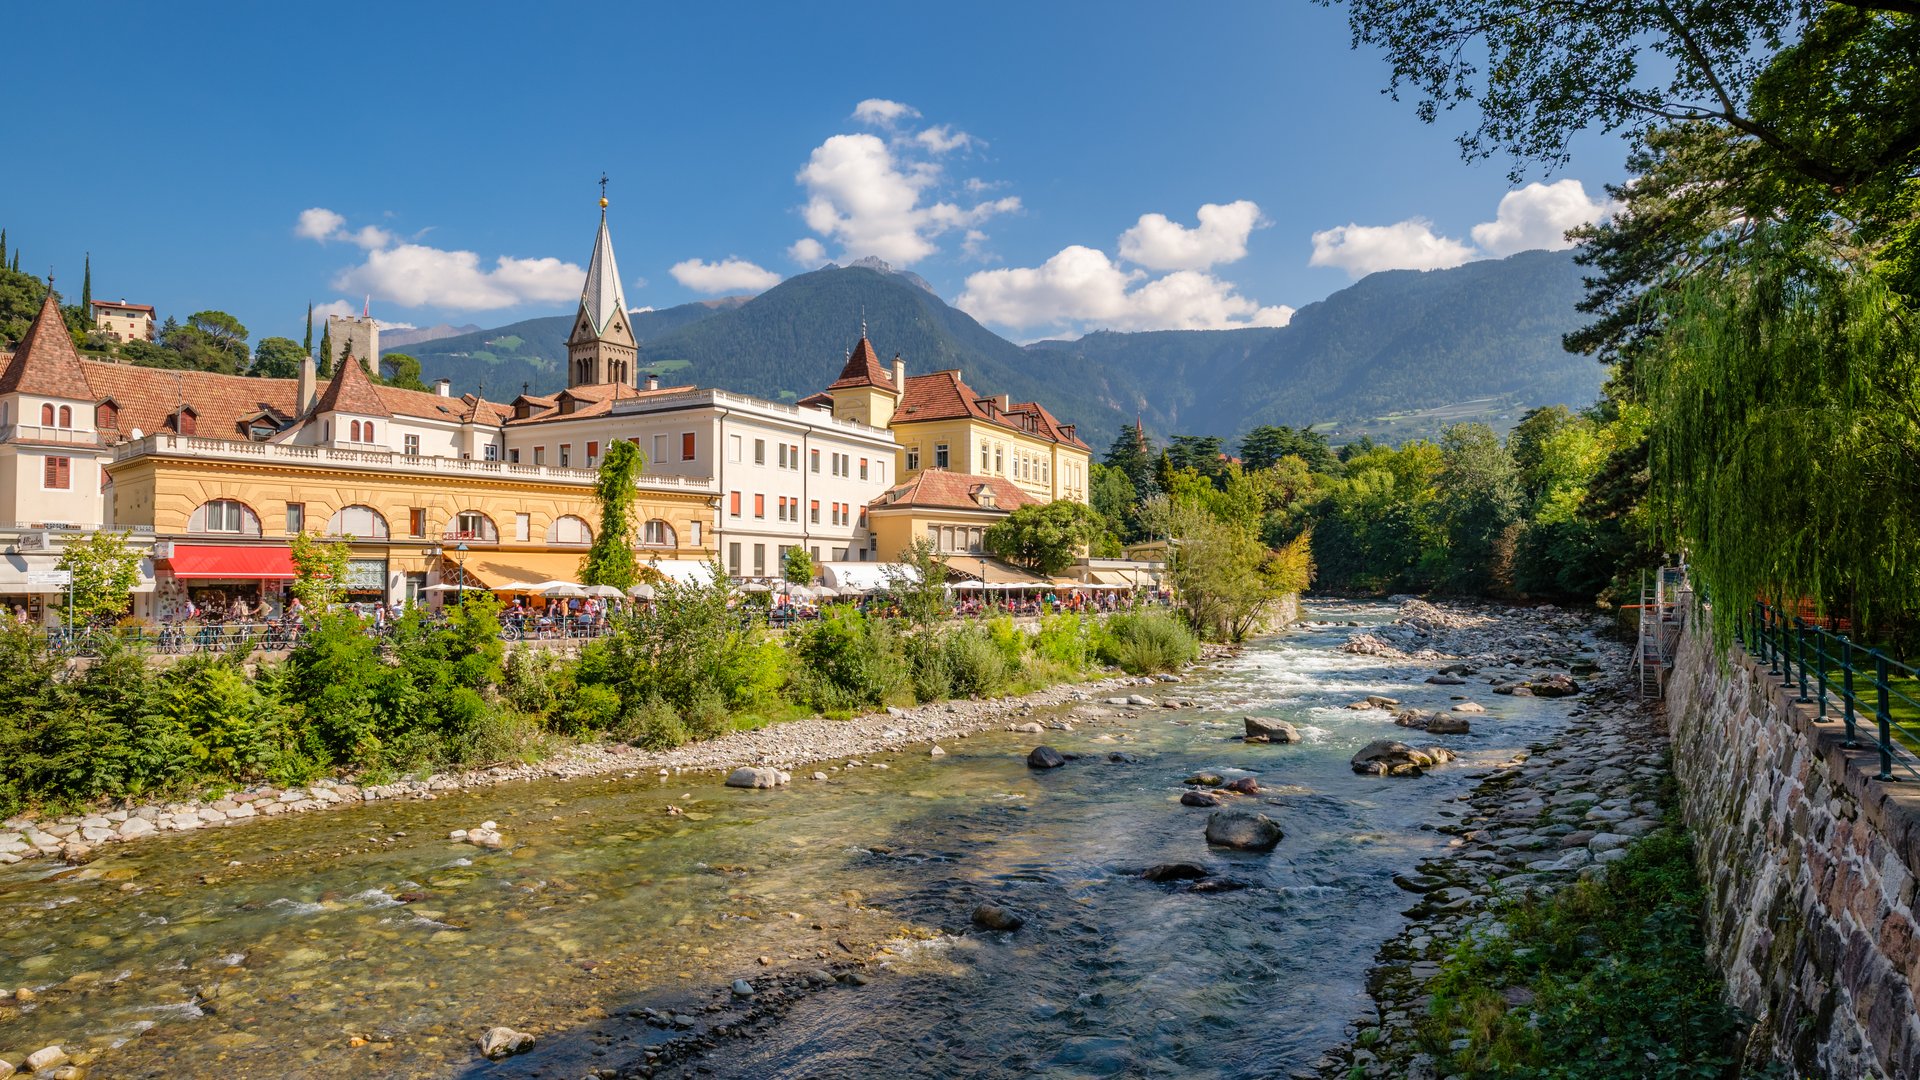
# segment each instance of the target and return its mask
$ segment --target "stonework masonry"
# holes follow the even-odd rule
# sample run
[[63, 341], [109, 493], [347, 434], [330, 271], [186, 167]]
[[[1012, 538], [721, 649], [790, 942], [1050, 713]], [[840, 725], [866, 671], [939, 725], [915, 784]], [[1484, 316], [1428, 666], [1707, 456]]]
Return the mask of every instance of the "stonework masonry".
[[1920, 1077], [1920, 1020], [1913, 991], [1920, 974], [1913, 905], [1920, 862], [1920, 779], [1892, 784], [1877, 782], [1877, 756], [1863, 737], [1860, 748], [1847, 749], [1837, 705], [1826, 722], [1736, 645], [1722, 653], [1699, 617], [1683, 639], [1666, 692], [1675, 772], [1708, 894], [1707, 949], [1726, 978], [1730, 1000], [1755, 1020], [1747, 1048], [1749, 1064], [1788, 1061], [1796, 1074], [1841, 1078]]

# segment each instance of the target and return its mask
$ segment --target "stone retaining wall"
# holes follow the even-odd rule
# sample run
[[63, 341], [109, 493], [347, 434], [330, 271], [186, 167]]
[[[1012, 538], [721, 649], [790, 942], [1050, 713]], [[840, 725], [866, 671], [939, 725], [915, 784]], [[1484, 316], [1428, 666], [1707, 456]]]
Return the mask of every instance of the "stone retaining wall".
[[1835, 1077], [1920, 1077], [1920, 1022], [1913, 989], [1920, 977], [1913, 905], [1920, 864], [1920, 779], [1890, 785], [1877, 782], [1877, 756], [1867, 748], [1847, 749], [1837, 707], [1826, 723], [1737, 646], [1722, 656], [1701, 624], [1686, 632], [1668, 685], [1666, 706], [1682, 803], [1709, 894], [1706, 933], [1708, 952], [1725, 975], [1731, 1001], [1755, 1020], [1747, 1049], [1749, 1065], [1775, 1060], [1792, 1063], [1796, 1075]]

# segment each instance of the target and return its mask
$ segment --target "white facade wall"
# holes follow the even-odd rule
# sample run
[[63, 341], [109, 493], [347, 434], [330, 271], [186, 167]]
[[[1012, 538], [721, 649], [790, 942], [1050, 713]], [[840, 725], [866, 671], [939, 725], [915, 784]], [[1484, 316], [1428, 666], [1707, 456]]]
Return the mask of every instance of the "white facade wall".
[[509, 426], [505, 431], [508, 461], [594, 467], [614, 439], [634, 440], [642, 450], [647, 474], [712, 478], [721, 495], [711, 537], [729, 571], [741, 577], [777, 577], [785, 548], [801, 546], [820, 561], [871, 559], [871, 542], [864, 518], [865, 507], [894, 482], [896, 446], [890, 432], [835, 418], [825, 409], [795, 407], [712, 389], [618, 401], [610, 414]]

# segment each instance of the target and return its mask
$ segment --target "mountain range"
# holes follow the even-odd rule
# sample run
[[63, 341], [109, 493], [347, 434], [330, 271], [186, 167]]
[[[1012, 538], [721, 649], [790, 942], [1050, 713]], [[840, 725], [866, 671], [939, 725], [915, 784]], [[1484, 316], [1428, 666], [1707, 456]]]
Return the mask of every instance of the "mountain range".
[[[958, 367], [976, 391], [1042, 401], [1099, 450], [1136, 417], [1153, 433], [1237, 434], [1258, 423], [1314, 424], [1340, 438], [1364, 432], [1393, 440], [1433, 434], [1441, 424], [1470, 418], [1508, 426], [1528, 407], [1551, 404], [1586, 405], [1595, 400], [1606, 372], [1599, 363], [1563, 351], [1560, 336], [1583, 323], [1574, 306], [1582, 294], [1581, 273], [1569, 252], [1533, 251], [1444, 270], [1379, 272], [1298, 311], [1287, 327], [1200, 331], [1096, 332], [1074, 340], [1016, 345], [941, 300], [923, 280], [873, 259], [798, 275], [753, 298], [733, 297], [632, 314], [645, 368], [664, 377], [789, 401], [822, 388], [836, 376], [863, 327], [884, 359], [899, 353], [911, 374]], [[507, 400], [523, 388], [550, 393], [563, 385], [568, 314], [414, 344], [405, 350], [420, 359], [424, 378], [450, 377], [460, 390], [480, 388], [493, 400]]]

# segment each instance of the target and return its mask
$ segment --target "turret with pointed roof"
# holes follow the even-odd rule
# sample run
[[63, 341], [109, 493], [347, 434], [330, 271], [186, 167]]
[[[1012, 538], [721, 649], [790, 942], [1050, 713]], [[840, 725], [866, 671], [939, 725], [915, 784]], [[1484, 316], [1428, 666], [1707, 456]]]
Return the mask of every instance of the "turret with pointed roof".
[[348, 351], [314, 408], [315, 415], [336, 412], [343, 412], [363, 417], [391, 418], [392, 413], [374, 385], [363, 364]]
[[[826, 389], [825, 396], [831, 399], [835, 418], [853, 420], [883, 429], [890, 425], [901, 396], [895, 378], [881, 364], [862, 327], [863, 332], [837, 379]], [[903, 369], [896, 356], [896, 373]]]
[[632, 384], [638, 351], [637, 340], [632, 330], [606, 219], [606, 199], [601, 198], [601, 218], [573, 329], [568, 339], [569, 362], [568, 385]]
[[27, 393], [52, 398], [91, 402], [94, 398], [53, 291], [49, 288], [39, 313], [17, 346], [12, 360], [0, 375], [0, 394]]

